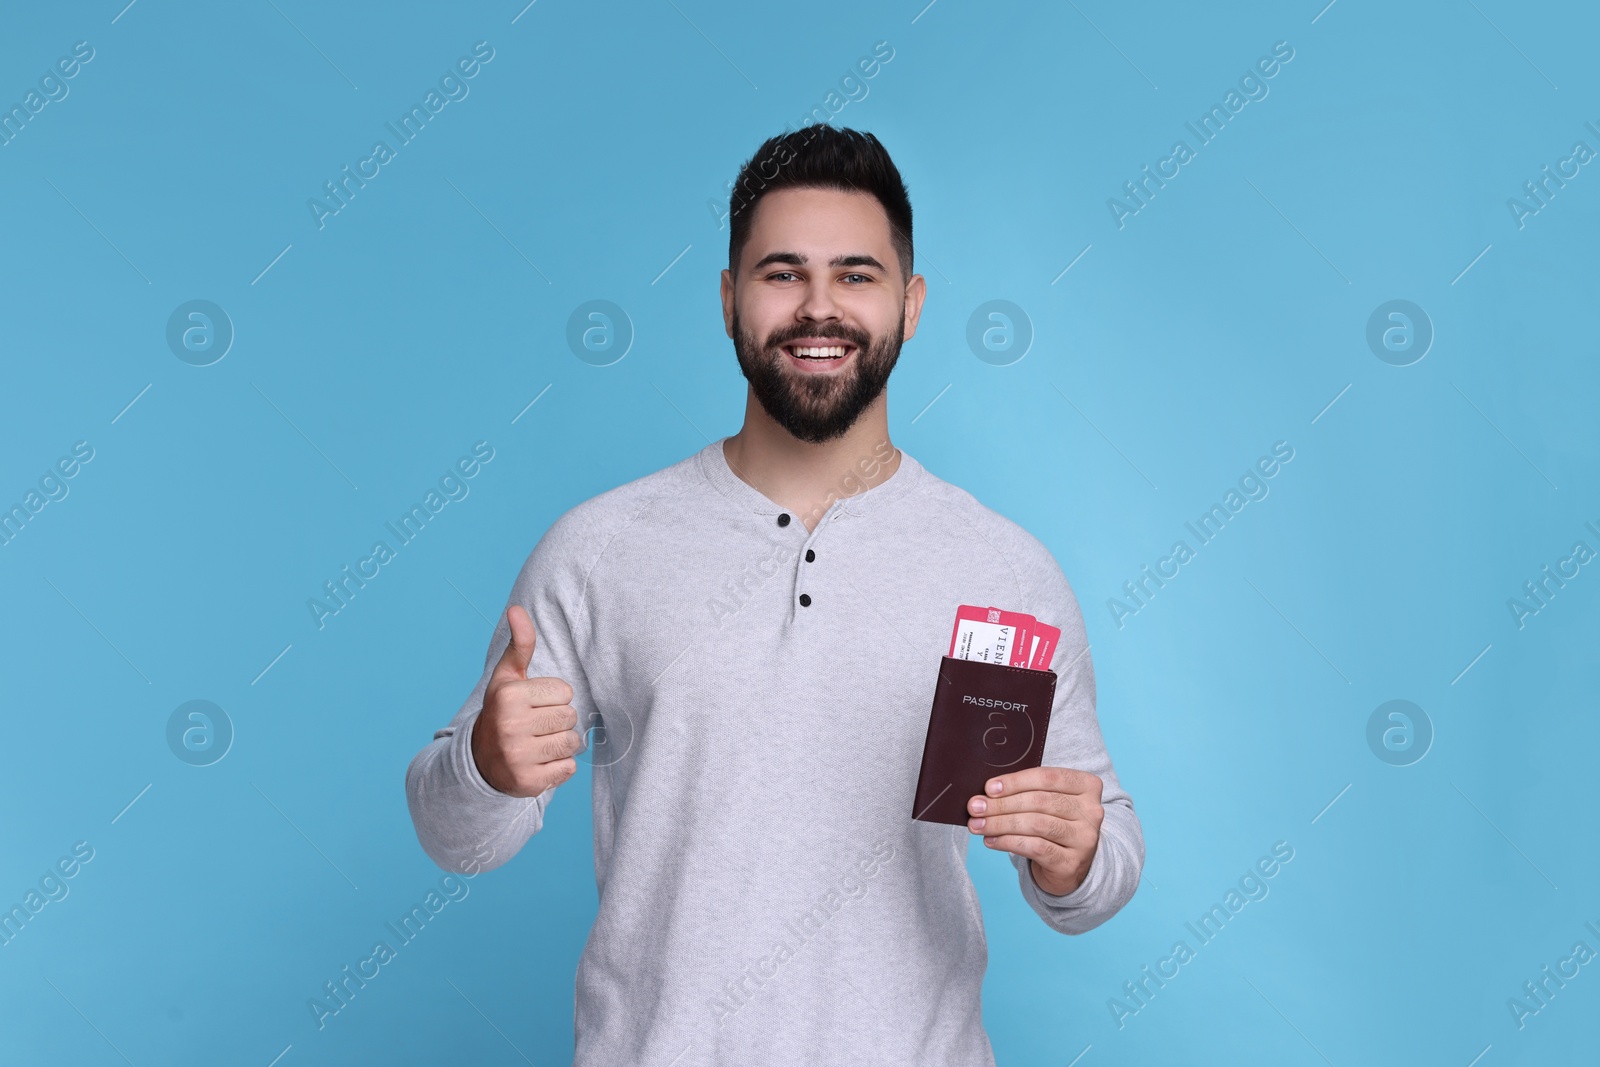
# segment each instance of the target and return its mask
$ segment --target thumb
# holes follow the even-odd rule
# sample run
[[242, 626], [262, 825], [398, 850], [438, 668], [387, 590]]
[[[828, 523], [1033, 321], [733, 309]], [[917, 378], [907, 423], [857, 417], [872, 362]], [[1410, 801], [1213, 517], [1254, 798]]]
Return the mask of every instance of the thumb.
[[532, 621], [525, 609], [518, 605], [513, 605], [507, 608], [506, 616], [512, 637], [495, 669], [494, 675], [497, 680], [524, 680], [536, 642], [536, 634]]

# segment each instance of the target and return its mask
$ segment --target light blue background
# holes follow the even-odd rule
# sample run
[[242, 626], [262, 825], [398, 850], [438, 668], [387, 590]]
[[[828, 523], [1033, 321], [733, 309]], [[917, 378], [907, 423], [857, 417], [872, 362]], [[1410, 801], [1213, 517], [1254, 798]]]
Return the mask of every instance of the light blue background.
[[[728, 235], [710, 206], [759, 142], [805, 114], [881, 39], [895, 55], [833, 121], [877, 133], [909, 182], [928, 306], [890, 386], [893, 439], [928, 467], [1041, 537], [1075, 585], [1089, 630], [1105, 738], [1146, 829], [1146, 881], [1123, 913], [1082, 938], [1054, 935], [1024, 905], [1005, 857], [971, 850], [991, 951], [984, 1016], [1001, 1064], [1537, 1064], [1594, 1055], [1600, 963], [1591, 963], [1519, 1030], [1506, 1003], [1600, 924], [1595, 711], [1600, 565], [1589, 564], [1520, 629], [1506, 602], [1580, 540], [1600, 551], [1594, 255], [1600, 175], [1588, 165], [1520, 229], [1505, 203], [1600, 123], [1594, 15], [1570, 2], [1527, 11], [1503, 0], [1407, 4], [1043, 5], [948, 0], [762, 8], [707, 0], [355, 5], [118, 1], [9, 9], [0, 38], [0, 102], [15, 103], [80, 39], [96, 56], [0, 153], [3, 208], [0, 502], [10, 507], [79, 439], [96, 455], [0, 554], [0, 691], [9, 755], [0, 784], [0, 904], [10, 906], [80, 839], [95, 856], [0, 954], [0, 1060], [19, 1063], [561, 1063], [571, 1058], [573, 971], [595, 909], [587, 769], [554, 800], [548, 826], [512, 864], [482, 876], [319, 1032], [306, 1003], [439, 881], [409, 826], [404, 766], [469, 692], [514, 573], [549, 522], [583, 499], [674, 462], [740, 425], [744, 391], [715, 303]], [[305, 604], [480, 439], [497, 450], [470, 489], [320, 631]], [[496, 51], [469, 87], [320, 231], [305, 203], [481, 39]], [[1257, 500], [1120, 629], [1106, 605], [1279, 440], [1296, 452]], [[1255, 901], [1120, 1030], [1107, 1005], [1279, 840], [1296, 853]], [[1105, 206], [1280, 40], [1295, 58], [1121, 230]], [[595, 368], [566, 347], [567, 316], [591, 298], [625, 307], [637, 337], [621, 362]], [[193, 298], [221, 304], [238, 334], [220, 363], [188, 366], [165, 343], [168, 315]], [[237, 734], [221, 762], [190, 767], [167, 748], [167, 717], [192, 698], [220, 704]], [[1421, 362], [1391, 367], [1366, 346], [1367, 316], [1391, 298], [1423, 307], [1437, 334]], [[1391, 698], [1419, 704], [1437, 734], [1421, 762], [1391, 767], [1367, 747], [1367, 718]], [[998, 298], [1022, 307], [1035, 335], [1027, 356], [1003, 368], [977, 359], [964, 338], [973, 309]]]

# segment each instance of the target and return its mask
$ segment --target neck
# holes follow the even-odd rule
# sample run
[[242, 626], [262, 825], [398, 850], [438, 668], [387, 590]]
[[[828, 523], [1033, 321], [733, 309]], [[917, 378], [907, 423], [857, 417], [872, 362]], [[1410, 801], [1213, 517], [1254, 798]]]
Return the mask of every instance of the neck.
[[820, 443], [803, 442], [774, 421], [747, 388], [746, 418], [740, 431], [726, 440], [722, 448], [729, 466], [739, 478], [799, 518], [811, 531], [835, 500], [859, 494], [887, 480], [899, 468], [901, 456], [889, 440], [887, 425], [886, 392], [869, 405], [844, 436]]

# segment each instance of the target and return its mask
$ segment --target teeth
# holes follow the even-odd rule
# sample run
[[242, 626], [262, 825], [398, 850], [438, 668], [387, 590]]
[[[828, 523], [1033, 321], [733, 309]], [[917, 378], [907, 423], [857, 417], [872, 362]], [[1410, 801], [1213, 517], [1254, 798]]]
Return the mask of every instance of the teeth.
[[830, 347], [797, 347], [793, 349], [794, 354], [800, 358], [825, 359], [842, 358], [847, 350], [844, 346], [832, 346]]

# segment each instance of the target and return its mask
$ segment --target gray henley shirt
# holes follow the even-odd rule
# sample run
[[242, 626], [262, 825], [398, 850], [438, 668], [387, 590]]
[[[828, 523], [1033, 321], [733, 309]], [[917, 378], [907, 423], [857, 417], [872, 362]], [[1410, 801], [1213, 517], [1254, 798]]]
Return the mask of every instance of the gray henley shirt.
[[[597, 913], [576, 973], [574, 1067], [670, 1067], [855, 1064], [957, 1067], [994, 1064], [979, 1004], [988, 951], [977, 897], [965, 865], [969, 830], [910, 818], [937, 671], [960, 603], [1029, 612], [1063, 631], [1050, 666], [1059, 675], [1043, 763], [1089, 771], [1104, 780], [1102, 837], [1085, 882], [1065, 897], [1041, 892], [1022, 857], [1011, 855], [1024, 900], [1052, 930], [1075, 935], [1105, 922], [1135, 894], [1145, 856], [1141, 826], [1102, 741], [1082, 612], [1053, 555], [1029, 533], [905, 455], [888, 480], [833, 502], [813, 532], [730, 470], [719, 439], [688, 458], [567, 510], [540, 538], [515, 581], [508, 600], [529, 610], [538, 637], [527, 675], [567, 680], [591, 764]], [[488, 870], [509, 860], [542, 827], [553, 792], [515, 799], [490, 787], [476, 769], [469, 742], [490, 674], [510, 639], [502, 612], [477, 683], [455, 716], [411, 762], [405, 783], [415, 828], [425, 852], [448, 871]]]

